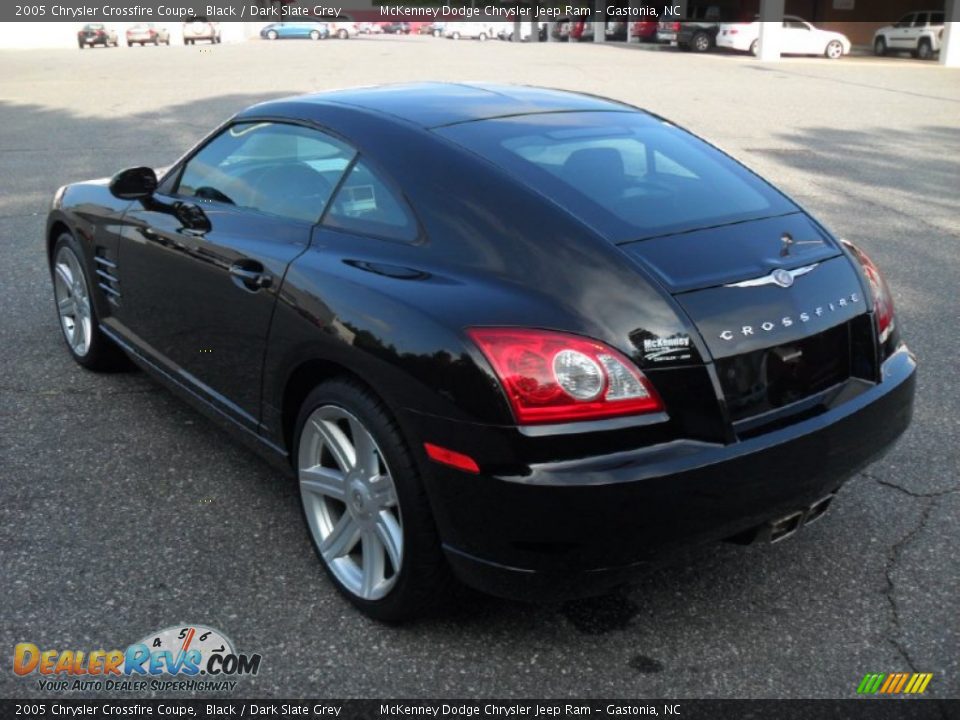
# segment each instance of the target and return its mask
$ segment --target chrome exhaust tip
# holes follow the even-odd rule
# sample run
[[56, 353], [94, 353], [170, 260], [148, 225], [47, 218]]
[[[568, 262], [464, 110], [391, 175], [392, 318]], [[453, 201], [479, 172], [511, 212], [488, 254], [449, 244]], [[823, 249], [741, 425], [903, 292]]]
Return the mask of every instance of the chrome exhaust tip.
[[836, 493], [831, 493], [812, 504], [806, 512], [803, 523], [806, 527], [823, 516], [827, 511], [836, 495]]
[[769, 522], [768, 533], [768, 542], [775, 543], [787, 538], [794, 534], [804, 523], [805, 513], [798, 511]]

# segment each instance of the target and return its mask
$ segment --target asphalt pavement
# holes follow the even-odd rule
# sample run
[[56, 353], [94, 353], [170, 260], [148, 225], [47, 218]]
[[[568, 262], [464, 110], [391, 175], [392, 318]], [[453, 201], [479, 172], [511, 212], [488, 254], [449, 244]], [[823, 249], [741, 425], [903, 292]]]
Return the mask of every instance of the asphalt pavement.
[[[956, 360], [960, 309], [956, 280], [960, 263], [960, 72], [908, 59], [791, 59], [769, 66], [741, 56], [706, 56], [592, 45], [480, 43], [416, 37], [378, 37], [341, 41], [253, 41], [240, 45], [0, 52], [0, 652], [9, 658], [17, 642], [61, 649], [123, 648], [152, 631], [181, 623], [202, 623], [223, 630], [241, 650], [264, 656], [259, 676], [244, 679], [230, 697], [851, 697], [866, 672], [934, 672], [927, 695], [960, 697], [960, 461], [960, 398]], [[43, 251], [44, 216], [57, 186], [135, 165], [167, 165], [229, 114], [260, 100], [313, 90], [416, 79], [510, 81], [588, 91], [643, 106], [708, 138], [769, 177], [841, 235], [861, 244], [885, 272], [893, 291], [903, 334], [921, 361], [913, 427], [886, 457], [849, 482], [824, 520], [776, 546], [713, 546], [683, 555], [674, 563], [608, 598], [565, 604], [528, 605], [470, 596], [449, 615], [394, 629], [368, 621], [340, 599], [320, 569], [301, 522], [295, 487], [140, 372], [96, 376], [73, 364], [60, 338]], [[43, 696], [35, 680], [15, 677], [6, 661], [0, 671], [0, 697]]]

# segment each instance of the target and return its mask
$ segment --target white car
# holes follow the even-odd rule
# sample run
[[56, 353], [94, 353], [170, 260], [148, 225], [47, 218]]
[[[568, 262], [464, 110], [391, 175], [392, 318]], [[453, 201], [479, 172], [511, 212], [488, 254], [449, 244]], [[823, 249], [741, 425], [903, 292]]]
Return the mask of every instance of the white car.
[[445, 38], [457, 40], [463, 38], [475, 39], [483, 41], [496, 37], [496, 28], [494, 23], [470, 22], [453, 22], [446, 25], [443, 32]]
[[220, 23], [214, 22], [209, 22], [203, 17], [195, 17], [183, 23], [182, 29], [182, 33], [184, 45], [193, 45], [199, 40], [209, 41], [212, 44], [217, 44], [221, 42], [221, 36]]
[[324, 22], [328, 25], [330, 33], [329, 37], [332, 38], [346, 39], [358, 36], [360, 31], [357, 22], [349, 15], [342, 14], [338, 17], [321, 17], [320, 21]]
[[894, 52], [909, 51], [913, 56], [923, 59], [932, 59], [935, 53], [939, 52], [943, 39], [945, 15], [943, 11], [920, 11], [907, 14], [894, 24], [883, 27], [875, 32], [873, 44], [875, 54], [881, 56]]
[[[796, 55], [822, 55], [831, 59], [839, 59], [851, 51], [851, 41], [841, 33], [822, 30], [795, 16], [785, 16], [781, 38], [781, 53]], [[758, 54], [760, 21], [750, 23], [724, 23], [720, 25], [715, 44], [719, 47]]]

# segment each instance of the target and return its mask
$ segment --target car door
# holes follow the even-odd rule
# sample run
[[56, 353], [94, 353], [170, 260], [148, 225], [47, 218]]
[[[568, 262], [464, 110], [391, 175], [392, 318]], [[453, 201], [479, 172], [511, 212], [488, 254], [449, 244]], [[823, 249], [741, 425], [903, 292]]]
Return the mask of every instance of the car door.
[[910, 40], [911, 28], [918, 13], [910, 13], [899, 20], [890, 32], [889, 39], [890, 47], [894, 49], [906, 49], [914, 45]]
[[244, 122], [225, 128], [164, 180], [154, 197], [137, 203], [125, 216], [118, 261], [125, 302], [132, 310], [126, 335], [161, 369], [251, 430], [259, 423], [262, 363], [274, 305], [288, 264], [308, 247], [312, 230], [354, 152], [342, 142], [309, 127], [272, 122]]
[[813, 44], [813, 37], [812, 27], [798, 18], [794, 18], [788, 17], [783, 23], [782, 52], [786, 54], [810, 54], [815, 51], [810, 50]]

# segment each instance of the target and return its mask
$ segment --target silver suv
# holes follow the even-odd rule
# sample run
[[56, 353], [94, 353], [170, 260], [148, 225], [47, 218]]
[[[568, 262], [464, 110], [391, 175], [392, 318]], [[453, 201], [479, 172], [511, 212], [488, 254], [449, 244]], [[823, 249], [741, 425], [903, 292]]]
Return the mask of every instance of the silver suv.
[[906, 15], [893, 25], [884, 26], [875, 32], [873, 41], [875, 54], [881, 56], [894, 52], [909, 51], [912, 56], [924, 59], [932, 59], [935, 53], [939, 52], [942, 42], [944, 30], [944, 11], [918, 11]]

